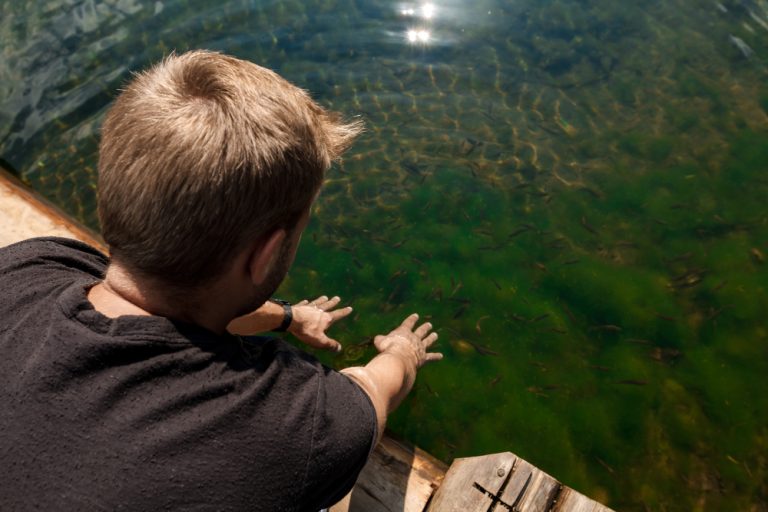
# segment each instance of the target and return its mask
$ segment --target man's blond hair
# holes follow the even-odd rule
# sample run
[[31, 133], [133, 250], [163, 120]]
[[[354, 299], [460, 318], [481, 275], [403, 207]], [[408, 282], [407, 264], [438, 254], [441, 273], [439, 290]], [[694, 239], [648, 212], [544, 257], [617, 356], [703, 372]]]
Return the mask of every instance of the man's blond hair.
[[246, 244], [264, 237], [277, 228], [291, 229], [319, 190], [326, 170], [348, 147], [361, 130], [360, 122], [346, 123], [314, 102], [308, 94], [269, 70], [246, 61], [206, 50], [170, 56], [150, 69], [137, 75], [120, 94], [104, 120], [100, 147], [98, 209], [103, 237], [111, 249], [112, 258], [131, 271], [179, 287], [193, 287], [218, 276]]

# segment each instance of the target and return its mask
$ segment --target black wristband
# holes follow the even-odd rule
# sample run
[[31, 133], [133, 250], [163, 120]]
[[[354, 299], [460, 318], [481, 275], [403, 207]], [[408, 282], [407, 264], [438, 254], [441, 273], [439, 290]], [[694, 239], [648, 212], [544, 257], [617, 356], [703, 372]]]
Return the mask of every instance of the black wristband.
[[271, 298], [270, 301], [271, 302], [282, 305], [284, 310], [284, 315], [283, 320], [279, 327], [271, 330], [274, 332], [284, 332], [288, 329], [292, 322], [293, 317], [292, 312], [292, 307], [290, 302], [284, 300]]

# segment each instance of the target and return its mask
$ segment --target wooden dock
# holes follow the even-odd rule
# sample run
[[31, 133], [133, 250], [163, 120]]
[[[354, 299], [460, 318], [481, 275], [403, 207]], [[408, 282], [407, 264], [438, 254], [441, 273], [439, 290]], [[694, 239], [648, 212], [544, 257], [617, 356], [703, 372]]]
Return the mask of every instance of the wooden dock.
[[[509, 452], [455, 460], [450, 467], [422, 450], [387, 434], [377, 447], [350, 494], [332, 508], [332, 512], [486, 512], [494, 511], [543, 512], [612, 512], [608, 508], [563, 485], [552, 477]], [[25, 239], [38, 236], [61, 236], [79, 239], [106, 252], [103, 242], [97, 234], [79, 224], [58, 208], [40, 197], [8, 172], [0, 167], [0, 247]]]
[[58, 236], [78, 239], [104, 251], [104, 244], [100, 236], [73, 220], [68, 215], [33, 191], [5, 169], [0, 166], [0, 247], [29, 238], [41, 236]]

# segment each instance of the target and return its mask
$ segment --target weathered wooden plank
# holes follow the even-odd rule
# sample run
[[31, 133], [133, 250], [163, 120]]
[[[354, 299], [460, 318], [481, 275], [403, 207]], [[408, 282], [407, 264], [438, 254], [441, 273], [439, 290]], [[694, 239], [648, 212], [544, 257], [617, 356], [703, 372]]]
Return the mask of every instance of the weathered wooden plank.
[[509, 474], [518, 459], [514, 454], [508, 452], [479, 457], [456, 459], [448, 471], [442, 484], [436, 493], [428, 509], [429, 511], [448, 512], [470, 512], [479, 511], [486, 512], [491, 507], [499, 492], [504, 490], [503, 486], [507, 483]]
[[613, 512], [611, 509], [592, 500], [570, 488], [564, 487], [551, 512]]
[[436, 493], [428, 509], [429, 512], [503, 512], [507, 511], [524, 512], [611, 512], [611, 510], [564, 486], [554, 478], [511, 453], [504, 453], [466, 459], [457, 459], [448, 471], [442, 484]]
[[28, 189], [23, 183], [0, 166], [0, 246], [5, 246], [29, 238], [39, 236], [59, 236], [80, 239], [103, 250], [103, 242], [99, 236], [71, 219], [63, 212], [55, 206]]
[[501, 497], [503, 502], [509, 505], [513, 510], [523, 510], [533, 512], [545, 512], [550, 509], [561, 487], [560, 483], [549, 475], [525, 461], [520, 458], [514, 467], [510, 480]]
[[385, 435], [375, 450], [360, 476], [352, 492], [340, 503], [331, 508], [331, 512], [422, 512], [435, 490], [440, 484], [448, 468], [445, 464], [418, 448]]
[[534, 477], [531, 483], [531, 489], [521, 501], [519, 509], [531, 512], [548, 512], [554, 503], [562, 488], [562, 484], [547, 474], [542, 471], [537, 469], [534, 473]]
[[511, 508], [516, 508], [527, 495], [533, 478], [533, 474], [536, 468], [526, 461], [518, 458], [513, 466], [506, 485], [500, 493], [501, 500]]

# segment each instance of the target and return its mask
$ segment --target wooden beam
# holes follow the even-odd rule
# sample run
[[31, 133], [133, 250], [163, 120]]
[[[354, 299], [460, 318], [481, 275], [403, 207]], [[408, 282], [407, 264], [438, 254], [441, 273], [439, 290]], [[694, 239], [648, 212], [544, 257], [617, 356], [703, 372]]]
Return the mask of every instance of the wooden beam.
[[31, 190], [27, 186], [5, 169], [0, 166], [0, 246], [5, 246], [29, 238], [43, 236], [59, 236], [79, 239], [105, 252], [104, 243], [100, 236], [70, 218], [66, 213]]
[[524, 460], [509, 452], [485, 456], [457, 459], [449, 469], [442, 484], [436, 493], [428, 508], [428, 512], [503, 512], [507, 511], [526, 512], [612, 512], [610, 509], [565, 486], [549, 475]]
[[330, 509], [331, 512], [423, 512], [435, 490], [440, 485], [448, 468], [445, 464], [417, 447], [396, 439], [390, 435], [385, 435], [361, 473], [353, 490], [341, 502]]

